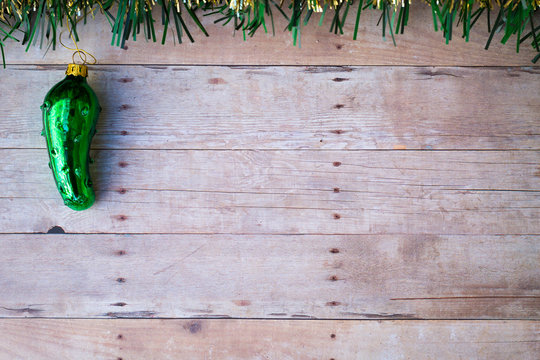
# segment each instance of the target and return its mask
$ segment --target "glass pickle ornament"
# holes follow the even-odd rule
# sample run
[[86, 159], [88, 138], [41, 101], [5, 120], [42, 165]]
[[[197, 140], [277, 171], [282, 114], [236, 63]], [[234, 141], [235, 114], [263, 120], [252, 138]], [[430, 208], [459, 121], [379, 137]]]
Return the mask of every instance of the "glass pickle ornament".
[[89, 153], [91, 141], [96, 131], [96, 124], [101, 108], [96, 95], [87, 82], [87, 66], [77, 64], [69, 64], [64, 79], [52, 87], [46, 95], [42, 106], [43, 130], [42, 135], [45, 136], [50, 161], [49, 166], [52, 171], [57, 186], [65, 205], [74, 210], [84, 210], [90, 207], [95, 201], [95, 196], [89, 171]]

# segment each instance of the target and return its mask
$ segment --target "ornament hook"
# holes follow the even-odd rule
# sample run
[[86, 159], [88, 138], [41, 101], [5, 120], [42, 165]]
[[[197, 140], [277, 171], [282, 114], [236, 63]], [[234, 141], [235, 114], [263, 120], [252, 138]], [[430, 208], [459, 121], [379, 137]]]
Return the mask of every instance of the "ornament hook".
[[[72, 63], [76, 63], [75, 57], [77, 54], [82, 64], [80, 65], [84, 65], [88, 64], [93, 65], [97, 63], [96, 57], [92, 54], [83, 49], [80, 49], [74, 36], [72, 31], [69, 26], [70, 19], [66, 13], [66, 23], [67, 29], [74, 44], [76, 48], [67, 47], [62, 41], [62, 36], [63, 32], [60, 33], [59, 37], [59, 41], [61, 45], [65, 48], [74, 52], [72, 55]], [[87, 55], [92, 58], [90, 63], [88, 60]], [[78, 23], [82, 18], [79, 18], [74, 24]]]

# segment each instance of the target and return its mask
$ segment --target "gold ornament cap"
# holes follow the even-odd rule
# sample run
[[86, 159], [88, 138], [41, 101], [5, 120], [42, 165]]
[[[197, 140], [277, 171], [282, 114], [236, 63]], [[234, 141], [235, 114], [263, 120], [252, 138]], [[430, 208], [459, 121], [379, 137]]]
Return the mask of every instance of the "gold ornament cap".
[[87, 77], [88, 72], [87, 67], [87, 66], [80, 64], [75, 64], [73, 63], [68, 65], [66, 72], [66, 75], [78, 76]]

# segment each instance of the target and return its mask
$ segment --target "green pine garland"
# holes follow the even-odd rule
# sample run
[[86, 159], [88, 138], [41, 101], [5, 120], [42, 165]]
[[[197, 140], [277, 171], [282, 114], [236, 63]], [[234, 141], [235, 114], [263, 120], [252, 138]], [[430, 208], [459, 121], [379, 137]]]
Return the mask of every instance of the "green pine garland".
[[[356, 40], [362, 11], [369, 9], [380, 12], [379, 22], [383, 37], [390, 35], [395, 45], [395, 34], [403, 33], [409, 19], [410, 0], [291, 0], [288, 6], [273, 0], [210, 0], [206, 1], [176, 0], [50, 0], [0, 0], [0, 52], [5, 67], [5, 45], [7, 41], [21, 42], [28, 49], [31, 44], [38, 44], [54, 50], [57, 46], [61, 28], [67, 23], [75, 40], [79, 40], [77, 33], [77, 25], [81, 20], [86, 24], [87, 17], [99, 13], [105, 15], [112, 28], [112, 45], [123, 47], [128, 39], [136, 40], [142, 29], [144, 37], [156, 42], [155, 12], [160, 13], [163, 35], [160, 43], [165, 43], [168, 27], [174, 27], [178, 41], [182, 42], [184, 35], [193, 42], [193, 37], [184, 19], [189, 16], [205, 36], [209, 36], [197, 14], [216, 17], [215, 23], [230, 24], [243, 33], [244, 38], [251, 36], [260, 28], [275, 33], [274, 14], [285, 17], [295, 45], [300, 43], [300, 27], [307, 25], [314, 12], [320, 13], [320, 25], [325, 16], [332, 16], [330, 31], [343, 35], [343, 26], [348, 16], [356, 18], [353, 36]], [[508, 0], [504, 3], [494, 0], [425, 0], [432, 9], [434, 31], [441, 30], [447, 44], [452, 38], [454, 28], [462, 27], [462, 36], [468, 42], [471, 29], [482, 15], [487, 16], [488, 30], [490, 34], [485, 49], [489, 48], [495, 33], [503, 32], [502, 44], [506, 42], [515, 34], [517, 53], [522, 43], [529, 42], [538, 53], [531, 62], [536, 63], [540, 57], [540, 26], [535, 25], [533, 16], [540, 6], [540, 0]]]

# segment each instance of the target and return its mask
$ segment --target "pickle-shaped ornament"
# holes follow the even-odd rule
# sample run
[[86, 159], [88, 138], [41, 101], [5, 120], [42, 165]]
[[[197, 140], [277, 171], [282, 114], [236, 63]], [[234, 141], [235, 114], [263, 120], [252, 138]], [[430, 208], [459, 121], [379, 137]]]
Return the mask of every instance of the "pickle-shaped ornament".
[[96, 95], [87, 82], [87, 65], [69, 64], [66, 73], [66, 77], [51, 88], [45, 97], [42, 108], [43, 128], [42, 135], [45, 136], [50, 161], [49, 166], [52, 171], [57, 186], [65, 205], [74, 210], [86, 210], [96, 201], [89, 170], [89, 153], [91, 141], [96, 131], [96, 124], [101, 108]]

